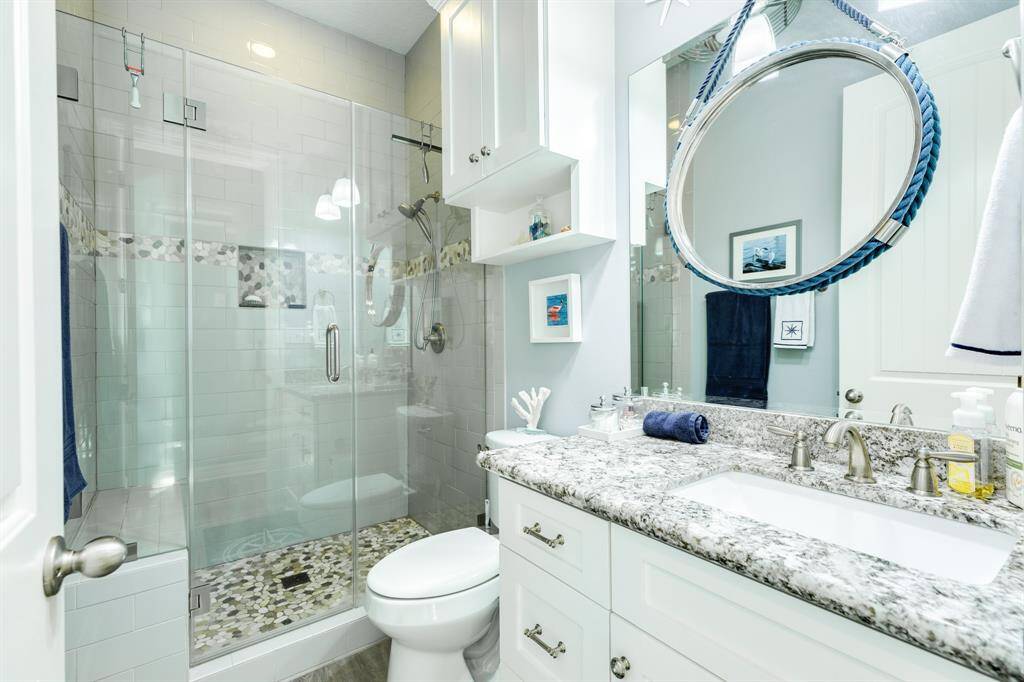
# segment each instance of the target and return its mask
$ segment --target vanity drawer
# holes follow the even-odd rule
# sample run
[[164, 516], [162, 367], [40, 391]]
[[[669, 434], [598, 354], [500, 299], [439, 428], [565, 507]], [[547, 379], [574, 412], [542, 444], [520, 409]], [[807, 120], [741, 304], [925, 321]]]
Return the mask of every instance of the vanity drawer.
[[984, 680], [981, 675], [933, 654], [727, 570], [715, 564], [615, 525], [611, 530], [612, 556], [612, 610], [717, 676], [729, 680]]
[[[574, 682], [606, 679], [608, 674], [609, 646], [609, 612], [507, 548], [500, 549], [501, 575], [500, 610], [500, 660], [514, 675], [531, 682], [550, 680]], [[531, 639], [527, 631], [534, 633]]]
[[498, 523], [501, 543], [582, 593], [605, 608], [610, 607], [609, 568], [609, 522], [518, 485], [502, 479], [499, 485], [500, 506]]
[[628, 681], [685, 682], [719, 682], [720, 679], [678, 652], [652, 637], [617, 615], [613, 613], [611, 617], [610, 634], [610, 647], [611, 665], [618, 664], [620, 672], [625, 661], [630, 666], [621, 678], [609, 671], [609, 682], [617, 682], [620, 678]]

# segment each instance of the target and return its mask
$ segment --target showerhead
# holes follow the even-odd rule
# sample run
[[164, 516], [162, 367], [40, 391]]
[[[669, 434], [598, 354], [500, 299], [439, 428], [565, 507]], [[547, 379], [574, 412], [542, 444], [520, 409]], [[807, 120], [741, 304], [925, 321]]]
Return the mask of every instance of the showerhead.
[[410, 219], [414, 219], [419, 213], [423, 212], [423, 205], [427, 199], [433, 199], [436, 203], [440, 201], [440, 192], [436, 191], [419, 198], [411, 204], [407, 203], [401, 203], [398, 208], [402, 215]]
[[402, 215], [409, 219], [414, 219], [423, 210], [422, 207], [426, 198], [420, 198], [412, 204], [406, 203], [401, 203], [398, 207], [398, 209]]

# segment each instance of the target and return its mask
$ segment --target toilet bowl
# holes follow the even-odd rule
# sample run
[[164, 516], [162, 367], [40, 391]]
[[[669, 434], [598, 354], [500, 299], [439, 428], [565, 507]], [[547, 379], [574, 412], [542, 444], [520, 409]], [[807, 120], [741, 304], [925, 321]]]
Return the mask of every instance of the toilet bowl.
[[471, 675], [463, 657], [463, 650], [486, 633], [498, 604], [499, 588], [498, 568], [499, 544], [496, 538], [476, 528], [465, 528], [418, 540], [395, 551], [376, 564], [368, 573], [365, 605], [368, 617], [380, 630], [392, 638], [388, 677], [389, 682], [471, 682]]
[[[299, 498], [299, 523], [310, 538], [318, 538], [352, 530], [353, 521], [353, 479], [341, 479], [311, 490]], [[379, 473], [359, 477], [356, 481], [358, 488], [359, 524], [364, 527], [405, 516], [407, 512], [407, 501], [403, 483], [389, 474]]]

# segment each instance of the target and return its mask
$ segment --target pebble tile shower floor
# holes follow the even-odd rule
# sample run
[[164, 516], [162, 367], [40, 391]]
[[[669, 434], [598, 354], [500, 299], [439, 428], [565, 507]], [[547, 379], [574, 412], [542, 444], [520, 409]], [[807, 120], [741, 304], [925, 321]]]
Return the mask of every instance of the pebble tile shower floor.
[[[194, 571], [193, 586], [210, 585], [210, 610], [192, 617], [192, 649], [194, 662], [209, 659], [299, 621], [353, 606], [351, 563], [351, 533], [342, 533], [208, 568]], [[428, 531], [410, 517], [404, 517], [363, 528], [358, 532], [357, 585], [363, 584], [370, 568], [386, 555], [409, 543], [429, 535]], [[282, 578], [307, 573], [309, 582], [298, 581], [291, 589], [282, 584]]]

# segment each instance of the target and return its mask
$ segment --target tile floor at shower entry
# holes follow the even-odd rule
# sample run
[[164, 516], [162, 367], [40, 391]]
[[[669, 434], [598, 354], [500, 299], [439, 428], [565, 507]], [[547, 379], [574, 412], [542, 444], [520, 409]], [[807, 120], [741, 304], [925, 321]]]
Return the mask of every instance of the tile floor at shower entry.
[[[303, 621], [353, 606], [351, 533], [341, 533], [203, 569], [193, 571], [192, 586], [210, 585], [209, 610], [192, 616], [192, 663], [209, 659], [268, 636], [276, 630]], [[362, 585], [368, 572], [380, 559], [402, 546], [429, 535], [425, 528], [408, 516], [362, 528], [358, 533], [357, 585]]]

